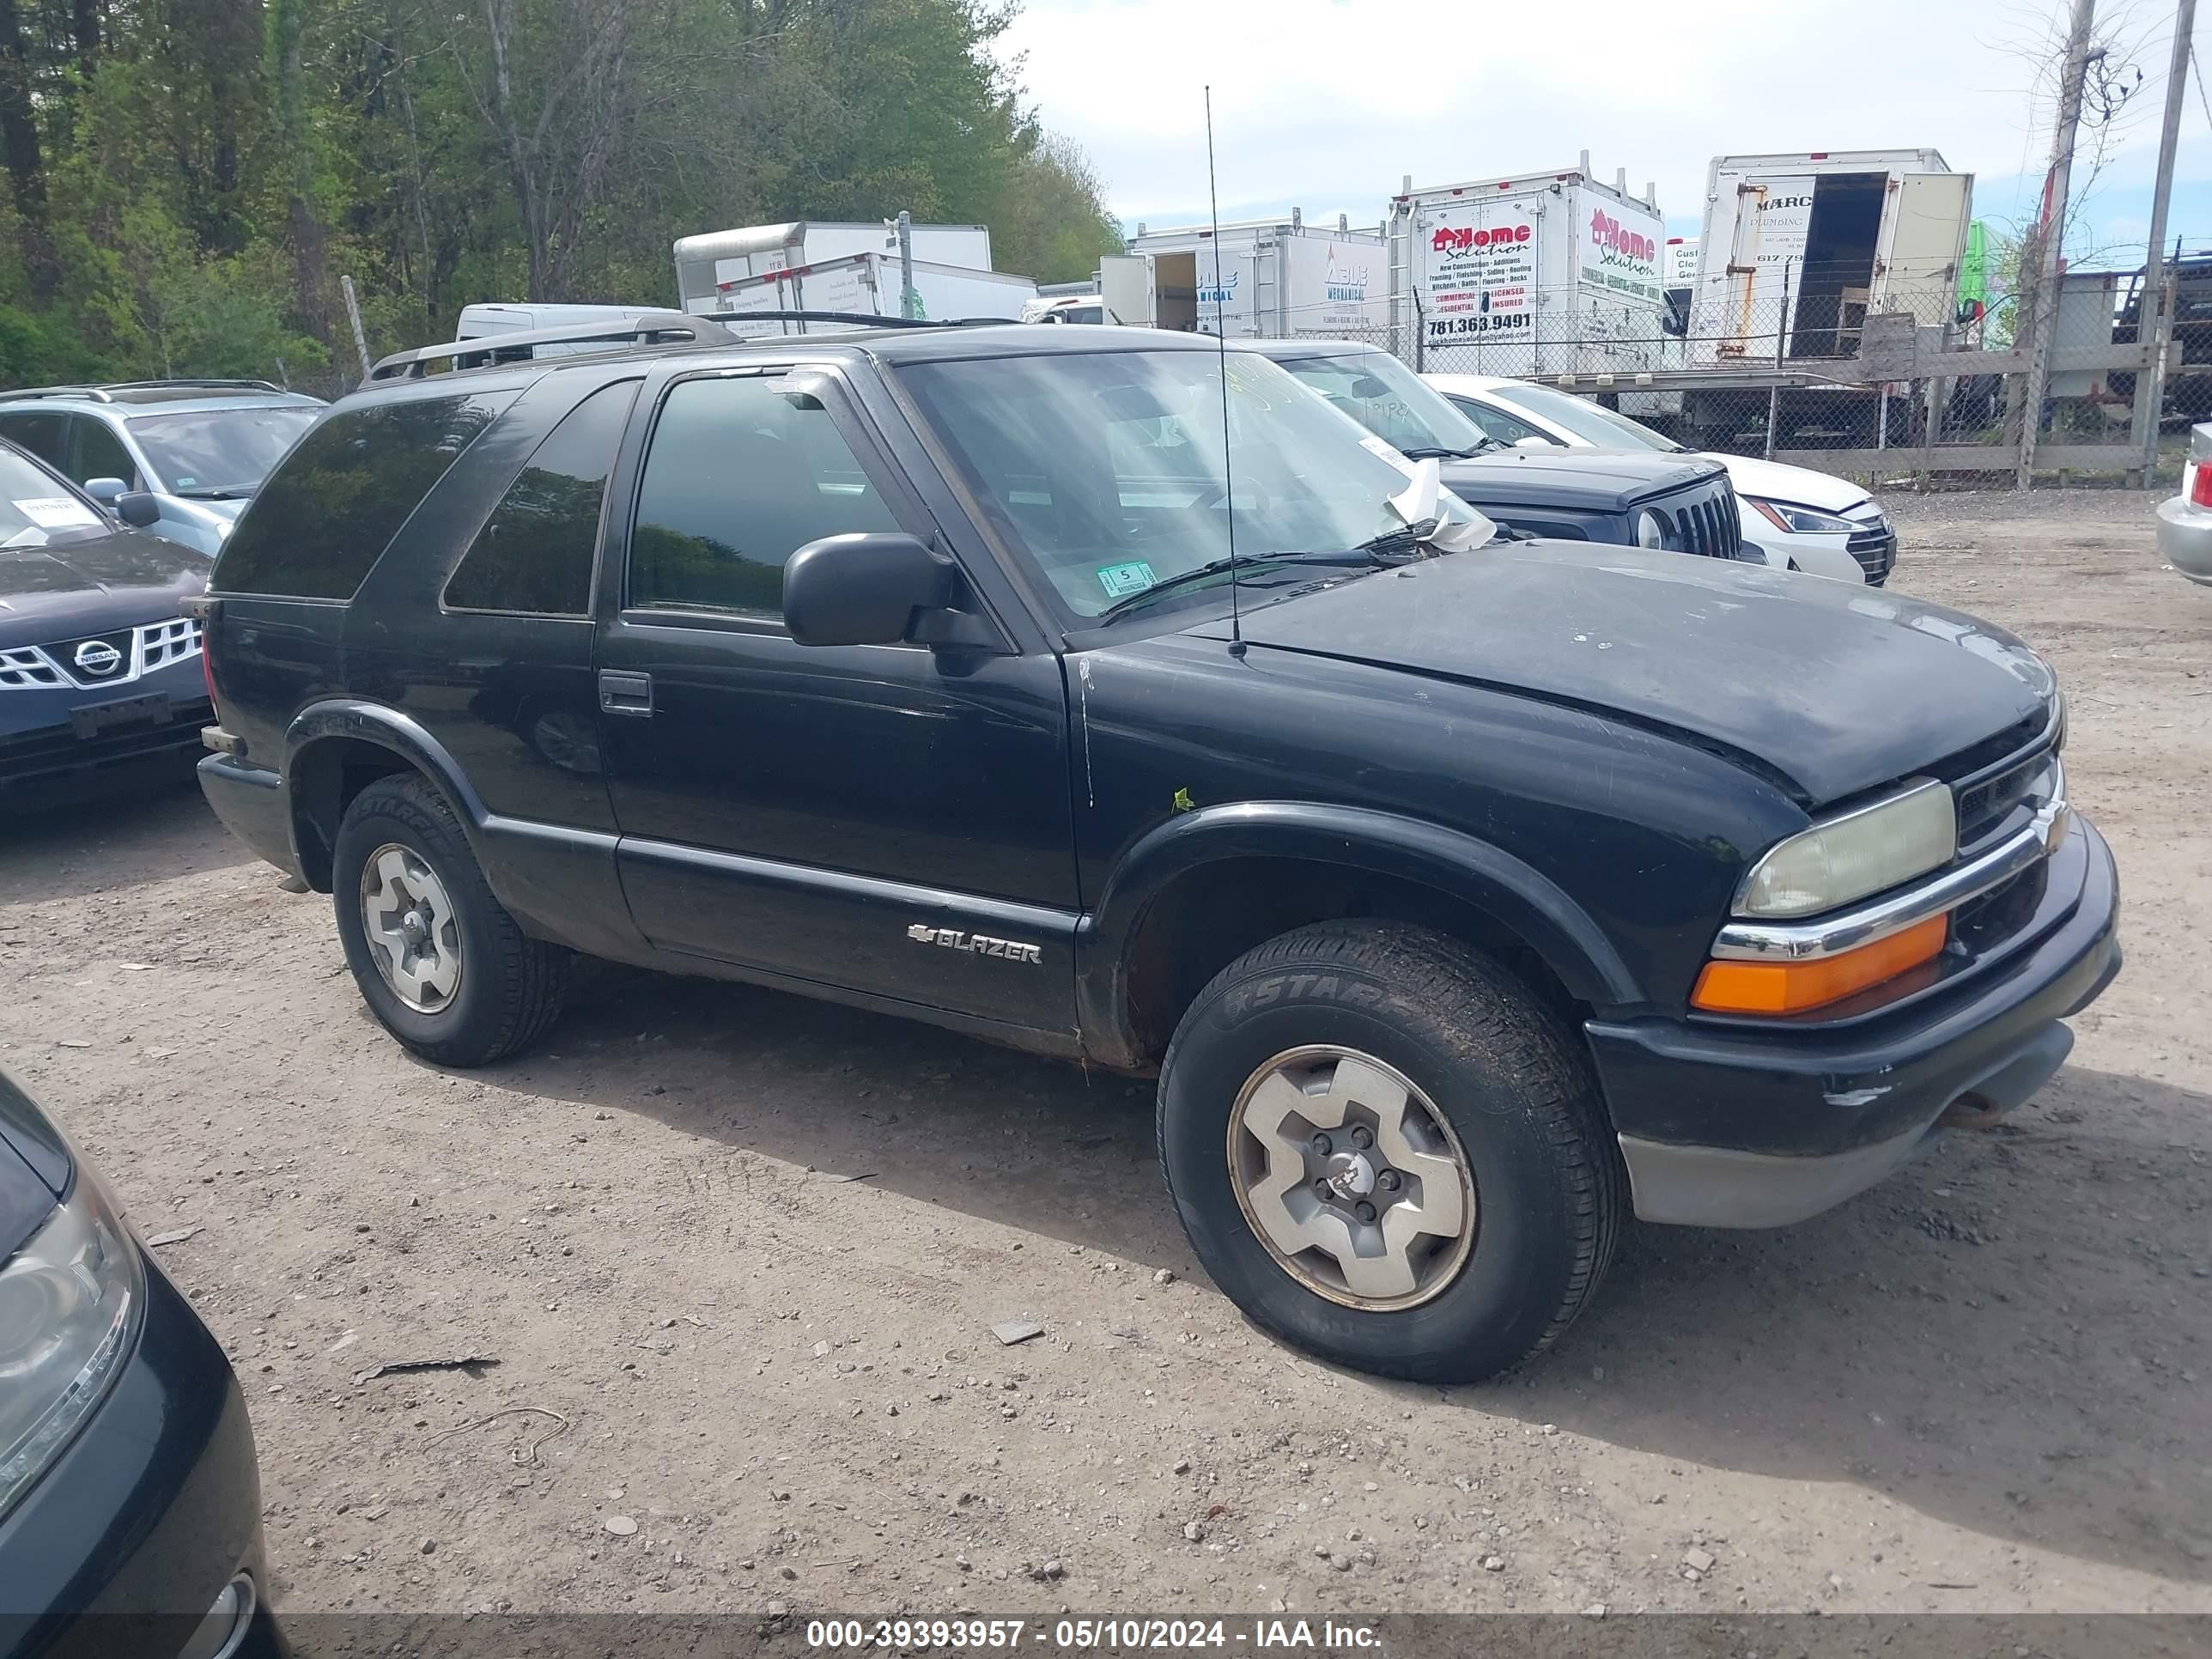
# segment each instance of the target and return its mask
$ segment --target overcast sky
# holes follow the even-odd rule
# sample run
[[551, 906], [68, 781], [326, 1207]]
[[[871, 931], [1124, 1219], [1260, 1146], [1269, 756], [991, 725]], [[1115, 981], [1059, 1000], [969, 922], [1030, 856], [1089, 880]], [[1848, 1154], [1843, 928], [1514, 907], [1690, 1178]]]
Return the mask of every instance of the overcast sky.
[[[2047, 158], [2056, 68], [2044, 66], [2069, 13], [2059, 0], [1029, 0], [1003, 42], [1045, 124], [1085, 146], [1124, 220], [1161, 225], [1204, 218], [1207, 202], [1202, 88], [1212, 83], [1222, 218], [1304, 210], [1373, 224], [1407, 173], [1418, 186], [1570, 166], [1585, 148], [1599, 177], [1626, 166], [1633, 192], [1654, 181], [1671, 231], [1695, 233], [1708, 160], [1716, 154], [1860, 148], [1936, 148], [1954, 168], [1977, 173], [1977, 212], [2008, 223], [2031, 216]], [[2106, 246], [2143, 234], [2171, 38], [2171, 0], [2101, 0], [2099, 27], [2115, 65], [2141, 65], [2144, 83], [2122, 106], [2077, 243]], [[2212, 245], [2212, 125], [2194, 88], [2184, 126], [2172, 229]], [[2198, 26], [2200, 58], [2212, 49], [2212, 7]]]

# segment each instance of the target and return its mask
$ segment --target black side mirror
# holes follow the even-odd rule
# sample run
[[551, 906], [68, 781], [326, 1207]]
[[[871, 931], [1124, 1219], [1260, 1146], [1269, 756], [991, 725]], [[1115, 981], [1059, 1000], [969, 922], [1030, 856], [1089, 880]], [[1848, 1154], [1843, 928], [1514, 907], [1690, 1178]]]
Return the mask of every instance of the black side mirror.
[[838, 534], [811, 542], [790, 556], [783, 572], [783, 617], [795, 641], [805, 646], [890, 644], [908, 640], [918, 614], [948, 607], [956, 593], [956, 566], [902, 532]]
[[115, 497], [112, 504], [116, 515], [126, 525], [138, 528], [149, 528], [158, 523], [161, 517], [160, 504], [154, 495], [145, 491], [128, 491]]

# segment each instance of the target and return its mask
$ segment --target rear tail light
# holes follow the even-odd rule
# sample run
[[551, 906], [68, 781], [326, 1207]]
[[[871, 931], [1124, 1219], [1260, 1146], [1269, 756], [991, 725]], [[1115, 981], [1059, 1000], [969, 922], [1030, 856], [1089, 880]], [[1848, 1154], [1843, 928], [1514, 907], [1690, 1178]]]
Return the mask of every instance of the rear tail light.
[[2191, 483], [2188, 493], [2191, 502], [2199, 507], [2212, 508], [2212, 465], [2191, 462]]

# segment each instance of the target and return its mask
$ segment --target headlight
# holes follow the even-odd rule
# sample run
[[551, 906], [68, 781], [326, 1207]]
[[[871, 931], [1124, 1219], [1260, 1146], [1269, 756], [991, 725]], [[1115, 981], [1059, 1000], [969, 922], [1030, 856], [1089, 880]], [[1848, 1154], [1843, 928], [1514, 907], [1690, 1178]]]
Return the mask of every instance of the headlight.
[[1739, 916], [1793, 919], [1820, 914], [1882, 890], [1950, 862], [1956, 852], [1956, 811], [1950, 788], [1938, 781], [1923, 781], [1879, 803], [1814, 826], [1778, 844], [1760, 859], [1746, 878], [1735, 908]]
[[144, 1272], [136, 1246], [114, 1206], [80, 1163], [71, 1196], [0, 1270], [0, 1515], [3, 1515], [58, 1455], [97, 1405], [128, 1358], [144, 1302]]
[[1787, 533], [1834, 534], [1848, 535], [1872, 526], [1834, 514], [1791, 504], [1746, 496], [1741, 498], [1780, 530]]
[[1637, 544], [1645, 549], [1659, 550], [1664, 547], [1664, 525], [1658, 514], [1651, 510], [1646, 509], [1640, 512], [1636, 521], [1635, 530]]

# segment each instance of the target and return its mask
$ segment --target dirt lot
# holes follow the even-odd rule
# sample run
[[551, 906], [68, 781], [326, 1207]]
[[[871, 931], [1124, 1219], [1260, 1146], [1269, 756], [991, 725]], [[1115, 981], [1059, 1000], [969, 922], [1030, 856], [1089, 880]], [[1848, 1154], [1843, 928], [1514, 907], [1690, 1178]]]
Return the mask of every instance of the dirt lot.
[[[2117, 848], [2127, 895], [2127, 973], [2081, 1020], [2072, 1065], [2008, 1126], [1943, 1136], [1898, 1178], [1826, 1218], [1777, 1235], [1633, 1231], [1601, 1301], [1552, 1355], [1505, 1383], [1449, 1390], [1386, 1385], [1319, 1368], [1258, 1337], [1194, 1271], [1155, 1171], [1148, 1089], [884, 1019], [742, 988], [609, 972], [533, 1059], [477, 1075], [414, 1063], [371, 1023], [344, 972], [325, 897], [284, 892], [186, 791], [0, 829], [0, 1060], [58, 1112], [124, 1195], [143, 1232], [201, 1229], [158, 1253], [232, 1352], [252, 1405], [280, 1603], [287, 1609], [862, 1612], [1488, 1609], [2212, 1611], [2212, 597], [2158, 568], [2142, 496], [2085, 494], [1904, 500], [1899, 589], [1984, 612], [2047, 652], [2073, 696], [2070, 787]], [[356, 1381], [378, 1362], [471, 1354], [496, 1367]], [[986, 1328], [1013, 1315], [1042, 1321], [1047, 1335], [1010, 1350]]]

